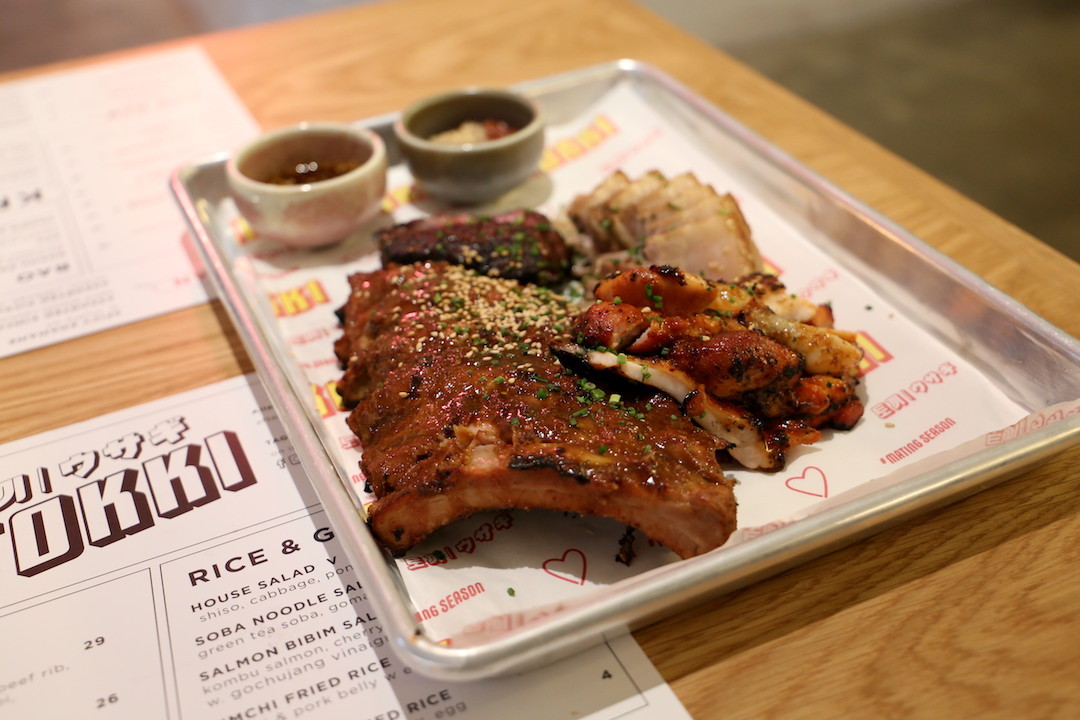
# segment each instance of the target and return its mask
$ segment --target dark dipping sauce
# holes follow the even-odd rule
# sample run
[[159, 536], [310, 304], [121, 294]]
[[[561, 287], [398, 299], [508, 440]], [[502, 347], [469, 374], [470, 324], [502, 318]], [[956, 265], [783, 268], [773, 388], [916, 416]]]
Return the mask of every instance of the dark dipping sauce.
[[280, 140], [253, 153], [237, 168], [245, 175], [258, 182], [283, 186], [312, 184], [333, 179], [356, 169], [368, 161], [372, 155], [372, 149], [361, 140], [338, 132], [315, 129]]
[[320, 162], [314, 161], [298, 163], [290, 168], [285, 168], [276, 175], [262, 181], [270, 184], [281, 185], [291, 185], [308, 184], [331, 179], [347, 173], [359, 167], [360, 161], [348, 161]]

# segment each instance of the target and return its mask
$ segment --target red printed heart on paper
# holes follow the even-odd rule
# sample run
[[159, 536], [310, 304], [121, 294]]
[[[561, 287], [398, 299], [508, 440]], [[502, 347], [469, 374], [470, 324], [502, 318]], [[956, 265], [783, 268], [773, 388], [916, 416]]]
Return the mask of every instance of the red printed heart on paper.
[[587, 565], [584, 553], [577, 549], [569, 549], [559, 558], [552, 558], [544, 561], [543, 568], [545, 572], [561, 580], [575, 584], [584, 585]]
[[790, 489], [797, 492], [817, 497], [825, 498], [828, 497], [828, 484], [827, 479], [823, 471], [816, 467], [811, 466], [806, 468], [802, 475], [789, 478], [785, 481], [785, 485]]

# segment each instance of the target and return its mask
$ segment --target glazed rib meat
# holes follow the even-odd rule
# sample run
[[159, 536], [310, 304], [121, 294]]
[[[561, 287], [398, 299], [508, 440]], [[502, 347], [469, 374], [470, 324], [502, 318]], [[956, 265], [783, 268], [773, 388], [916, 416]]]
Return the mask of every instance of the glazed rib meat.
[[397, 265], [349, 277], [352, 295], [343, 309], [344, 333], [334, 348], [345, 369], [338, 391], [352, 410], [347, 421], [363, 446], [361, 468], [376, 498], [369, 515], [374, 534], [392, 551], [400, 554], [435, 530], [478, 511], [509, 508], [545, 509], [608, 517], [636, 528], [686, 558], [721, 546], [735, 527], [735, 504], [730, 480], [723, 475], [717, 456], [725, 444], [686, 418], [672, 398], [645, 386], [609, 386], [577, 376], [558, 362], [548, 346], [567, 341], [574, 306], [546, 289], [482, 275], [442, 261]]
[[515, 210], [488, 217], [459, 214], [426, 217], [378, 231], [376, 235], [383, 264], [420, 262], [426, 260], [443, 260], [495, 276], [548, 285], [557, 284], [566, 278], [570, 265], [570, 252], [563, 238], [543, 214], [528, 210]]

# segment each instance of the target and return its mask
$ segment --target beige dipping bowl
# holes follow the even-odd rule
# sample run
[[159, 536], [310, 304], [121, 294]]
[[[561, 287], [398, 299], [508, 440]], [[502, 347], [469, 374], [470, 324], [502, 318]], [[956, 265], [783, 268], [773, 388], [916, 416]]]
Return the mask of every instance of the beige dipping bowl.
[[226, 163], [227, 185], [239, 211], [258, 236], [269, 238], [291, 248], [313, 248], [332, 244], [345, 238], [377, 214], [386, 191], [387, 153], [382, 139], [372, 131], [344, 123], [319, 122], [302, 124], [269, 132], [236, 151]]
[[[394, 125], [394, 131], [404, 158], [418, 188], [431, 197], [459, 204], [476, 204], [493, 200], [524, 182], [537, 170], [544, 148], [544, 124], [540, 111], [532, 101], [516, 93], [498, 89], [467, 88], [422, 99], [406, 108]], [[500, 138], [475, 142], [434, 142], [432, 136], [461, 127], [465, 122], [502, 121], [514, 131]]]

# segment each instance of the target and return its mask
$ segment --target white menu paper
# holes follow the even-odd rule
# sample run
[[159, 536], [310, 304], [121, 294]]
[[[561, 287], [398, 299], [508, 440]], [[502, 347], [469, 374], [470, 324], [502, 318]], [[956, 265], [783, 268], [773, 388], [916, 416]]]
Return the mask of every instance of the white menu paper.
[[167, 186], [174, 169], [197, 158], [228, 150], [257, 133], [258, 126], [201, 48], [191, 47], [0, 85], [0, 358], [206, 301], [207, 297], [182, 246], [184, 227]]
[[10, 651], [0, 654], [0, 718], [32, 718], [342, 718], [365, 720], [500, 720], [509, 716], [525, 720], [689, 717], [631, 636], [618, 637], [569, 659], [519, 675], [473, 682], [445, 682], [424, 677], [399, 659], [366, 593], [364, 572], [345, 557], [258, 383], [252, 377], [235, 379], [6, 445], [0, 452], [0, 630]]

